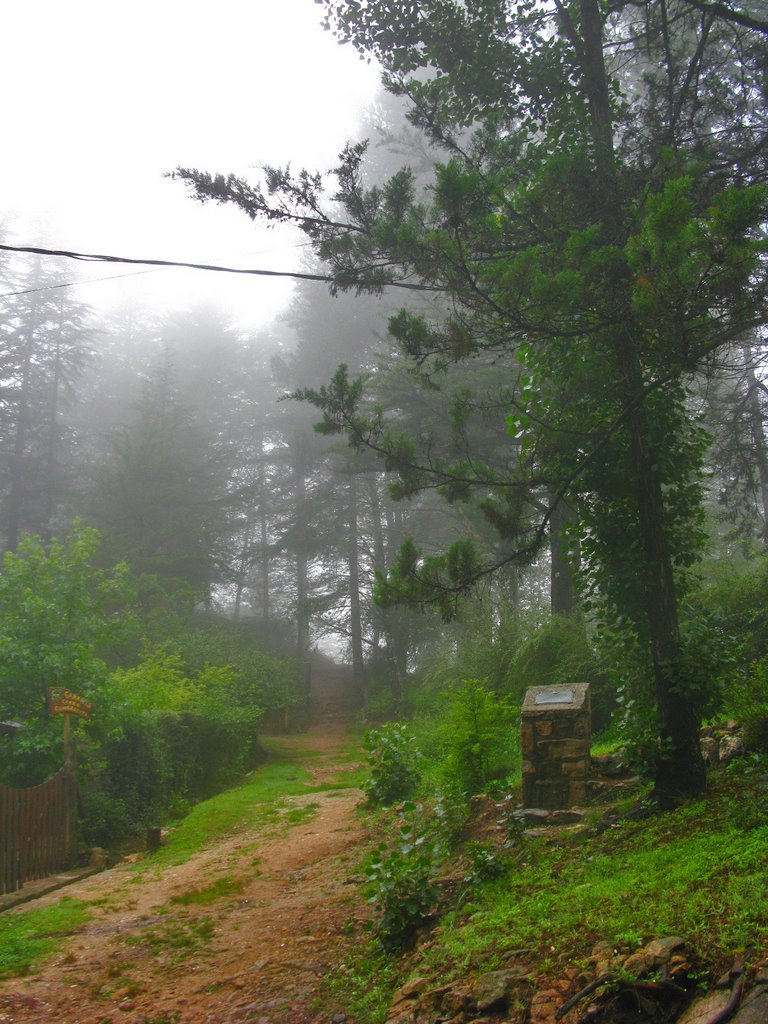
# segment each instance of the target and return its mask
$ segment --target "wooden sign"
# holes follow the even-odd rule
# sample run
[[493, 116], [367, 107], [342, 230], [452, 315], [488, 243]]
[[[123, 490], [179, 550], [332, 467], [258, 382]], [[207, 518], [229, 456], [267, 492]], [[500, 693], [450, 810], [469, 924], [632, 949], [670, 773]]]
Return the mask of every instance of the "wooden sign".
[[49, 687], [47, 693], [50, 713], [54, 715], [59, 714], [69, 715], [74, 714], [86, 719], [90, 718], [93, 708], [92, 703], [62, 687]]

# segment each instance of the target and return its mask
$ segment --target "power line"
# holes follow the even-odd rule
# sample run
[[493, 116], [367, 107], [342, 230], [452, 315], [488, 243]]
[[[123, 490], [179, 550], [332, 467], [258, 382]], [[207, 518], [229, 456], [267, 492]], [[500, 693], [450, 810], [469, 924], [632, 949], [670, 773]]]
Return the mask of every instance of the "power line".
[[[67, 282], [63, 282], [38, 288], [29, 288], [0, 294], [0, 299], [8, 297], [16, 297], [35, 293], [39, 293], [62, 288], [77, 287], [94, 283], [99, 283], [139, 276], [147, 275], [160, 272], [165, 268], [159, 268], [97, 278], [83, 278]], [[252, 256], [275, 252], [275, 249], [263, 249], [249, 252], [243, 255]], [[293, 244], [287, 248], [297, 249], [312, 246], [311, 242]]]
[[98, 278], [91, 278], [58, 283], [39, 288], [31, 288], [5, 293], [0, 293], [0, 298], [13, 297], [42, 292], [56, 289], [80, 286], [85, 284], [98, 283], [155, 273], [158, 271], [152, 270], [146, 270]]
[[[112, 255], [83, 253], [66, 250], [56, 250], [32, 246], [16, 246], [0, 244], [0, 251], [60, 257], [90, 262], [99, 262], [160, 267], [172, 267], [224, 273], [316, 281], [338, 285], [338, 280], [330, 275], [227, 267], [219, 265], [152, 259], [131, 258]], [[391, 287], [417, 291], [442, 292], [443, 288], [400, 281], [381, 283], [381, 287]]]

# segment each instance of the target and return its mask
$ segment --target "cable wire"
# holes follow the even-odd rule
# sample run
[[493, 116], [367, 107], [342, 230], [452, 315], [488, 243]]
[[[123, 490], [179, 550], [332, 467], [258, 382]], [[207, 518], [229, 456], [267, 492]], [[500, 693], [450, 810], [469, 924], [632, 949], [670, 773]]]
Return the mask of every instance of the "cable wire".
[[[60, 257], [89, 262], [100, 262], [161, 267], [181, 268], [224, 273], [316, 281], [338, 285], [338, 280], [329, 275], [307, 273], [292, 271], [276, 271], [261, 269], [228, 267], [219, 265], [143, 258], [133, 258], [102, 254], [90, 254], [67, 250], [56, 250], [33, 246], [17, 246], [0, 244], [0, 251]], [[391, 287], [417, 291], [442, 292], [443, 288], [401, 281], [384, 282], [379, 287]]]

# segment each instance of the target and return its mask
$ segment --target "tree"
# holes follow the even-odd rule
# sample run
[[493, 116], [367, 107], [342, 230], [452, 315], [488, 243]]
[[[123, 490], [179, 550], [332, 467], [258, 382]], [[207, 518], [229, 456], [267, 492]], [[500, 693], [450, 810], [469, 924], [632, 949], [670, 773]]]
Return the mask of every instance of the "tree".
[[24, 725], [5, 758], [4, 781], [20, 786], [41, 782], [60, 762], [61, 723], [51, 721], [47, 709], [47, 687], [61, 685], [93, 701], [105, 679], [106, 667], [97, 653], [118, 622], [114, 611], [126, 597], [128, 580], [126, 567], [121, 565], [108, 572], [96, 568], [93, 563], [99, 547], [98, 532], [76, 524], [62, 542], [54, 538], [46, 548], [39, 536], [27, 535], [20, 540], [17, 552], [6, 552], [0, 574], [0, 714], [3, 719], [15, 719]]
[[72, 446], [72, 432], [61, 416], [67, 399], [72, 397], [90, 355], [90, 333], [86, 326], [89, 309], [67, 297], [61, 289], [62, 274], [43, 271], [38, 259], [29, 271], [18, 279], [22, 292], [8, 298], [0, 311], [0, 359], [3, 369], [3, 399], [0, 417], [0, 457], [5, 467], [2, 503], [6, 549], [15, 550], [23, 530], [40, 531], [49, 537], [57, 507], [67, 492], [65, 472], [68, 451]]
[[[432, 196], [418, 195], [407, 167], [382, 186], [365, 187], [363, 143], [343, 151], [329, 205], [321, 176], [268, 168], [263, 189], [238, 179], [179, 170], [198, 198], [235, 203], [249, 215], [296, 221], [331, 268], [336, 289], [375, 290], [414, 282], [449, 294], [454, 310], [440, 321], [407, 312], [393, 318], [389, 328], [417, 366], [493, 352], [518, 376], [515, 409], [508, 419], [511, 470], [505, 477], [458, 462], [440, 468], [449, 496], [485, 487], [484, 512], [518, 548], [493, 565], [480, 563], [470, 542], [458, 543], [440, 558], [427, 558], [409, 545], [381, 595], [386, 599], [437, 600], [450, 612], [450, 598], [506, 560], [527, 556], [541, 545], [556, 510], [566, 502], [575, 517], [569, 534], [581, 547], [581, 588], [649, 659], [657, 719], [656, 796], [664, 807], [703, 790], [705, 780], [696, 732], [703, 705], [701, 680], [692, 677], [681, 639], [678, 599], [701, 544], [700, 466], [706, 441], [687, 411], [686, 387], [716, 353], [765, 323], [766, 88], [763, 72], [768, 51], [768, 25], [742, 8], [685, 0], [603, 6], [596, 0], [535, 2], [433, 0], [425, 3], [326, 1], [327, 23], [343, 38], [382, 61], [388, 88], [412, 100], [412, 121], [448, 154], [436, 168]], [[388, 431], [384, 414], [364, 408], [362, 388], [342, 373], [317, 394], [328, 429], [347, 429], [354, 443], [379, 449], [413, 489], [427, 484], [417, 445]], [[526, 502], [532, 484], [546, 487], [548, 499], [536, 517]]]

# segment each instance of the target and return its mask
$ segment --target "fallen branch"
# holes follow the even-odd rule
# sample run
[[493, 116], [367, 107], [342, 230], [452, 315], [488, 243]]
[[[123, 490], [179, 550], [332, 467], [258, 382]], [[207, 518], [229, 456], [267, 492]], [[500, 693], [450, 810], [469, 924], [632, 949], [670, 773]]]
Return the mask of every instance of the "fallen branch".
[[[680, 997], [686, 997], [688, 994], [685, 989], [670, 981], [664, 980], [653, 982], [632, 981], [618, 977], [614, 974], [604, 974], [590, 983], [561, 1005], [555, 1015], [555, 1020], [560, 1020], [579, 1002], [599, 988], [609, 984], [615, 984], [620, 990], [646, 994], [657, 994], [663, 992], [668, 992]], [[713, 1021], [706, 1024], [719, 1024], [719, 1022]]]
[[725, 1021], [732, 1015], [739, 1005], [743, 991], [745, 982], [744, 968], [742, 964], [738, 969], [731, 972], [735, 978], [730, 997], [728, 1003], [709, 1020], [704, 1024], [721, 1024]]

